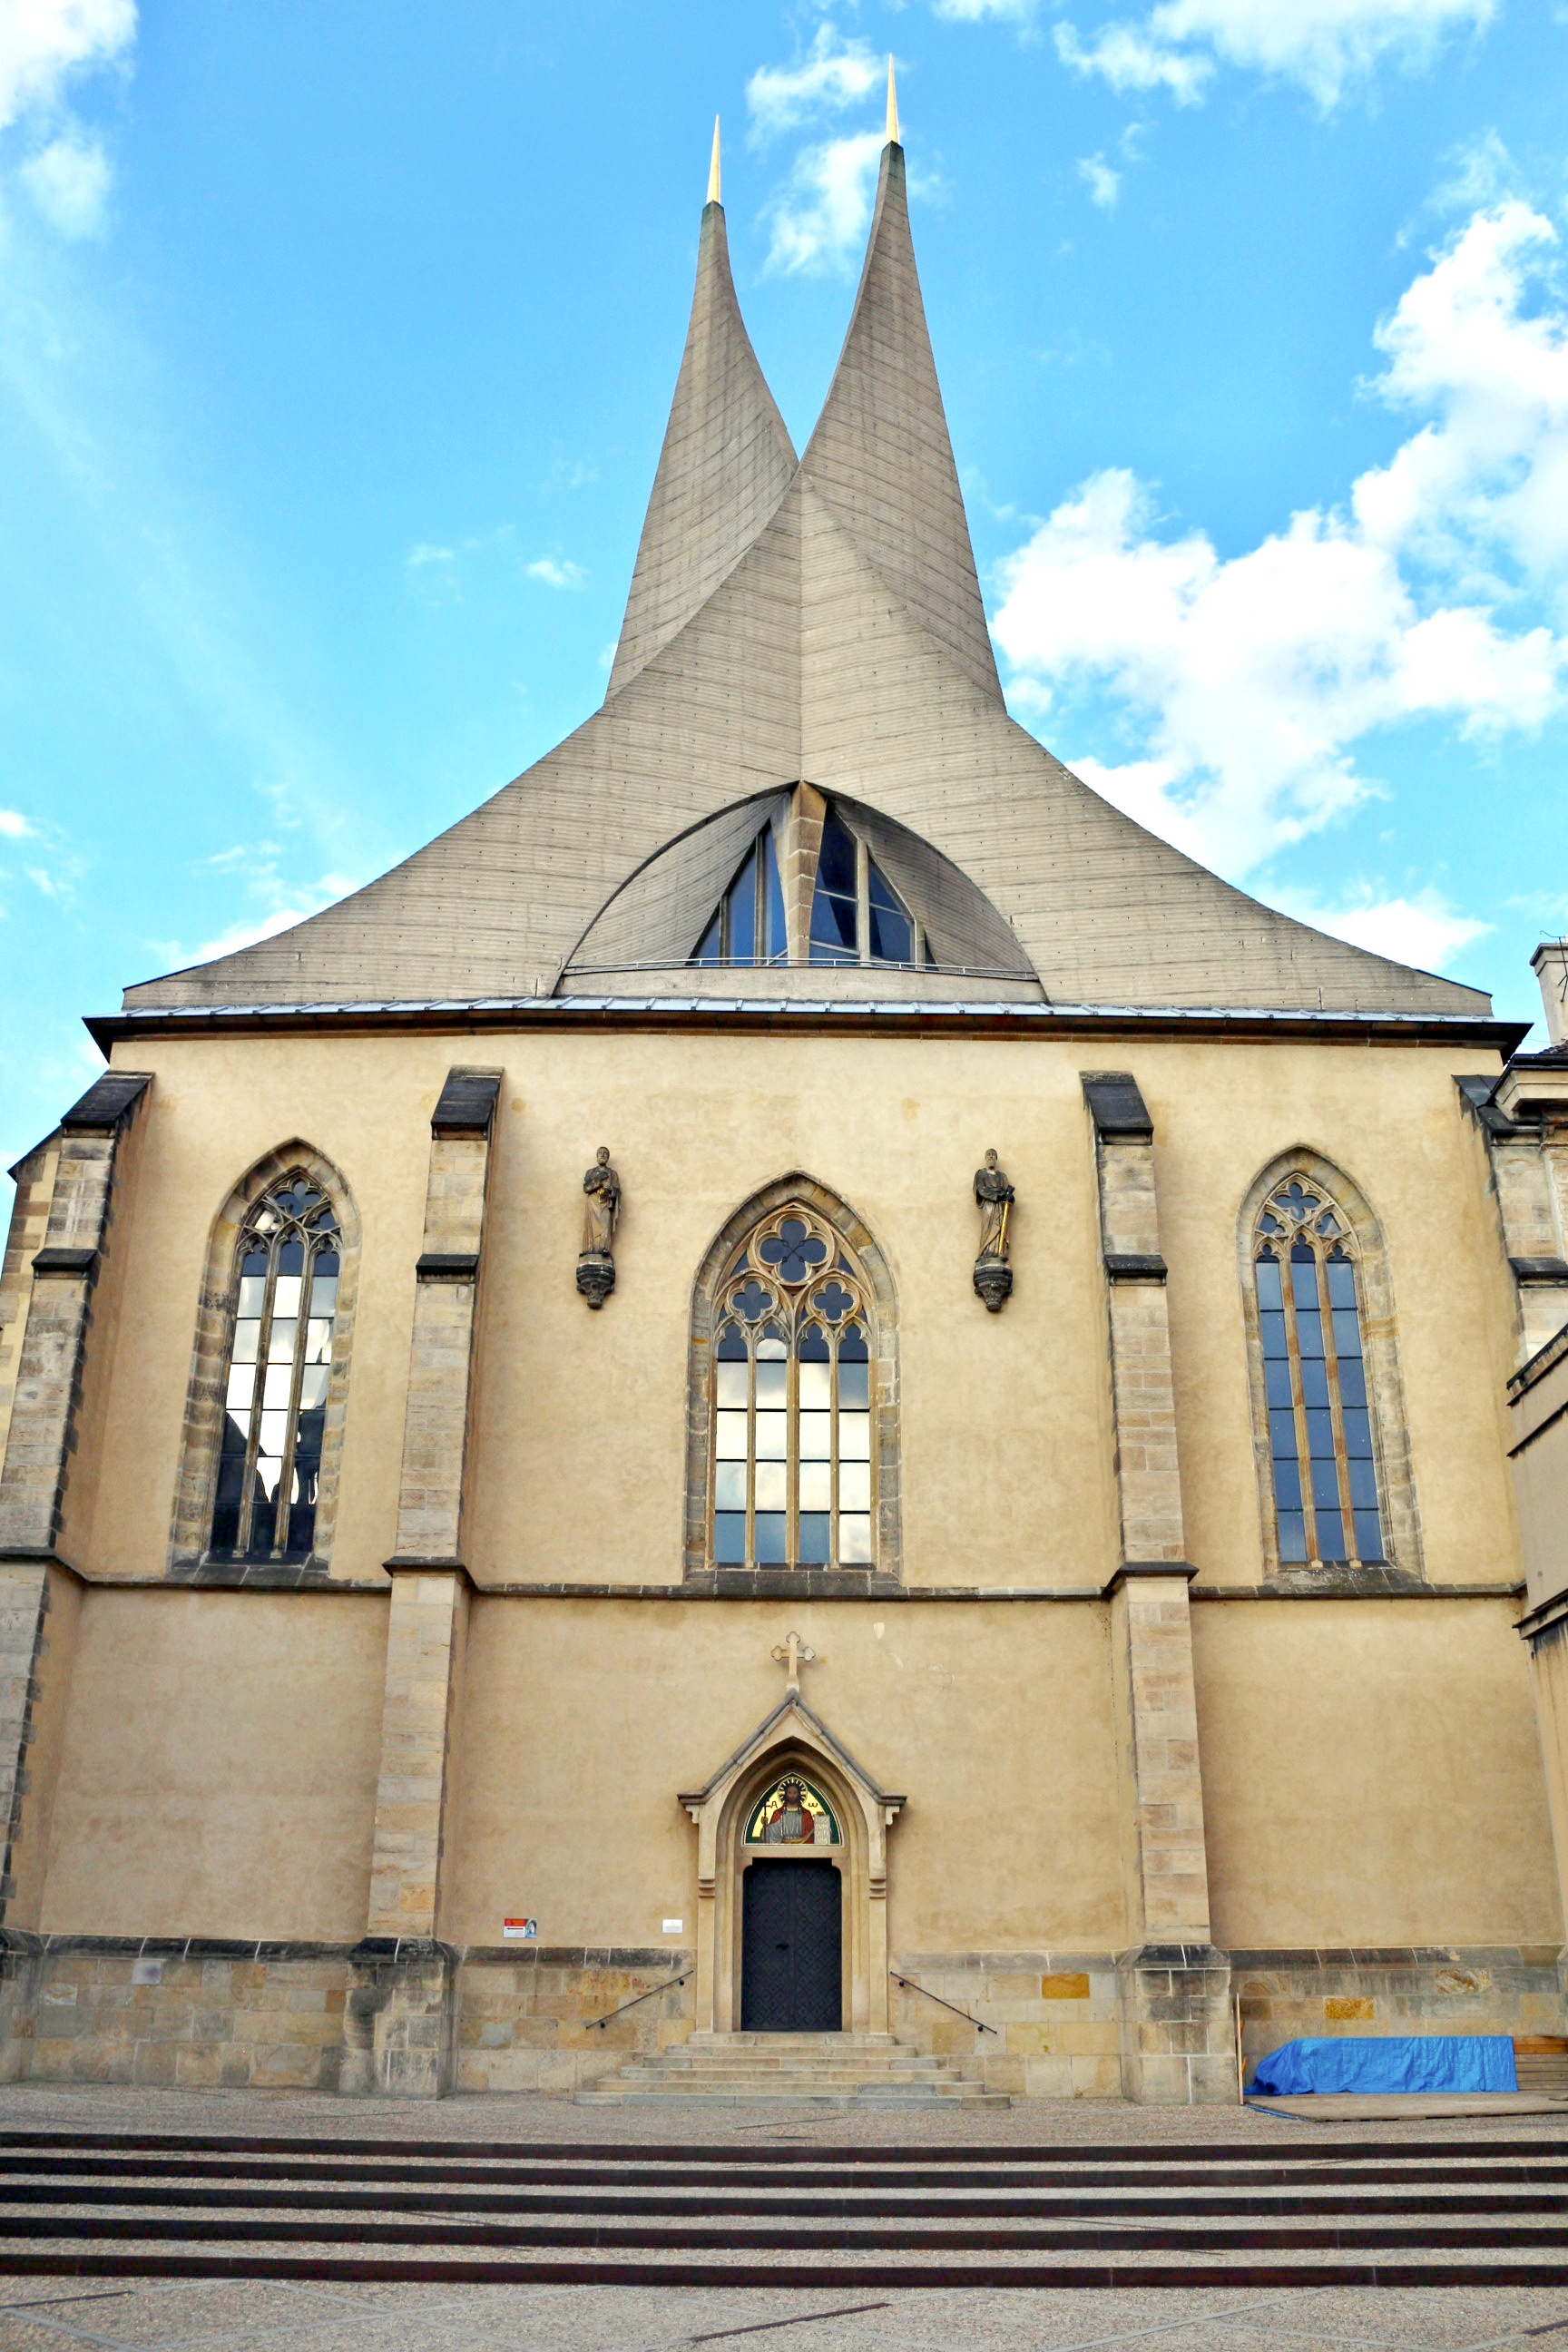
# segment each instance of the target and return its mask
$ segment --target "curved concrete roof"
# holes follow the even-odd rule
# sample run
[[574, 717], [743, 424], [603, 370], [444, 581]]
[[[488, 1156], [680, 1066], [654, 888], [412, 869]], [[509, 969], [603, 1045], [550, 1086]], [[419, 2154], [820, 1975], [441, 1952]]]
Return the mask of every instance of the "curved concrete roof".
[[[981, 892], [1050, 1000], [1083, 1005], [1484, 1014], [1484, 994], [1369, 954], [1273, 911], [1230, 887], [1108, 804], [1008, 717], [997, 681], [920, 295], [909, 224], [902, 148], [889, 144], [851, 327], [817, 427], [798, 467], [739, 318], [718, 205], [705, 209], [691, 323], [607, 698], [584, 725], [489, 802], [369, 887], [259, 945], [127, 991], [126, 1007], [455, 1002], [552, 992], [597, 917], [628, 964], [639, 961], [634, 877], [701, 822], [805, 780], [917, 835]], [[645, 949], [672, 934], [673, 904], [652, 890]], [[748, 994], [792, 986], [786, 970], [752, 974]], [[680, 861], [679, 923], [696, 878]]]

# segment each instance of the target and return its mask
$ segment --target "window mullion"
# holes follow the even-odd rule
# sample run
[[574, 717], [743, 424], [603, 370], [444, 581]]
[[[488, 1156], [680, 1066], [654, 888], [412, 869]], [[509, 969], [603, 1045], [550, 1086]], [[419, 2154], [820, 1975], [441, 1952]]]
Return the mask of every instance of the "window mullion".
[[830, 1502], [829, 1558], [835, 1567], [840, 1564], [839, 1511], [839, 1400], [838, 1335], [836, 1330], [831, 1340], [830, 1385]]
[[856, 835], [857, 940], [859, 961], [864, 964], [870, 961], [870, 938], [868, 881], [869, 860], [868, 848], [864, 840]]
[[1333, 1307], [1329, 1286], [1327, 1252], [1317, 1262], [1322, 1297], [1321, 1318], [1324, 1329], [1324, 1357], [1335, 1454], [1336, 1475], [1340, 1495], [1347, 1561], [1359, 1565], [1359, 1549], [1352, 1497], [1350, 1486], [1349, 1450], [1344, 1427], [1338, 1360], [1337, 1336], [1333, 1328]]
[[288, 1553], [294, 1465], [299, 1429], [303, 1366], [308, 1345], [310, 1297], [315, 1252], [308, 1237], [301, 1233], [302, 1256], [301, 1284], [283, 1446], [279, 1481], [279, 1497], [274, 1523], [276, 1549]]
[[746, 1485], [746, 1561], [753, 1569], [756, 1564], [755, 1519], [755, 1494], [757, 1453], [756, 1361], [757, 1332], [753, 1329], [748, 1332], [748, 1409]]
[[267, 1350], [269, 1345], [278, 1266], [278, 1249], [275, 1236], [268, 1251], [263, 1309], [258, 1327], [257, 1353], [238, 1521], [236, 1532], [236, 1550], [242, 1555], [249, 1550], [252, 1532], [254, 1491], [265, 1386]]
[[1314, 1496], [1312, 1490], [1311, 1460], [1304, 1396], [1304, 1383], [1295, 1303], [1293, 1243], [1286, 1243], [1281, 1262], [1281, 1287], [1286, 1320], [1288, 1360], [1290, 1370], [1293, 1419], [1296, 1433], [1298, 1469], [1303, 1501], [1305, 1547], [1309, 1562], [1320, 1560]]
[[798, 1348], [800, 1334], [797, 1321], [791, 1326], [786, 1381], [786, 1504], [785, 1563], [798, 1567], [800, 1557], [799, 1530], [799, 1484], [800, 1436]]

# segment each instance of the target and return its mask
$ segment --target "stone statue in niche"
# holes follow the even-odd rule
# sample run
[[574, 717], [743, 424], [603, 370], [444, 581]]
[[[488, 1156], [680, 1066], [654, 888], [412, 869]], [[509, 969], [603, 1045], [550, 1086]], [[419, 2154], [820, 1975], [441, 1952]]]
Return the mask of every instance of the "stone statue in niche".
[[621, 1198], [620, 1180], [610, 1161], [608, 1146], [600, 1146], [595, 1162], [583, 1178], [584, 1203], [582, 1242], [576, 1269], [576, 1286], [591, 1308], [599, 1309], [615, 1288], [616, 1274], [613, 1249]]
[[1013, 1274], [1008, 1259], [1008, 1225], [1016, 1191], [999, 1166], [996, 1150], [989, 1149], [973, 1180], [973, 1192], [981, 1215], [980, 1244], [973, 1276], [974, 1289], [990, 1312], [999, 1312], [1013, 1287]]

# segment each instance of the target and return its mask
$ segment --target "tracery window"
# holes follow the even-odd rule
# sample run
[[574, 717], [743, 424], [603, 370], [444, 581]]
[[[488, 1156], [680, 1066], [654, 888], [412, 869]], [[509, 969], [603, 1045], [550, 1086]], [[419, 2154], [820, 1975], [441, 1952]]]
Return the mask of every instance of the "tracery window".
[[1253, 1256], [1279, 1558], [1283, 1563], [1382, 1563], [1386, 1554], [1363, 1341], [1362, 1268], [1353, 1228], [1324, 1188], [1297, 1172], [1273, 1186], [1259, 1210], [1254, 1231]]
[[842, 1842], [837, 1820], [828, 1802], [814, 1784], [796, 1772], [787, 1772], [770, 1786], [749, 1812], [745, 1832], [746, 1843], [835, 1844]]
[[873, 1564], [872, 1372], [876, 1355], [871, 1296], [867, 1282], [830, 1225], [797, 1205], [764, 1218], [734, 1253], [717, 1290], [711, 1402], [710, 1557], [717, 1565], [864, 1567]]
[[211, 1545], [215, 1552], [247, 1557], [305, 1557], [312, 1549], [342, 1257], [340, 1228], [329, 1198], [297, 1170], [274, 1181], [247, 1213], [238, 1241], [238, 1283], [228, 1361]]

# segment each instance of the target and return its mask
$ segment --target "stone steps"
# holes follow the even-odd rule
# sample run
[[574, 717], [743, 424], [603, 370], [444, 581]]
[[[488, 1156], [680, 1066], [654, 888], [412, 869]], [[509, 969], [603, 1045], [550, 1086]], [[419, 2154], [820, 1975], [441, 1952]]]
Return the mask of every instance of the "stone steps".
[[914, 2105], [1007, 2105], [1011, 2102], [987, 2091], [956, 2059], [927, 2056], [885, 2034], [699, 2034], [655, 2057], [635, 2059], [575, 2095], [577, 2105], [617, 2105], [632, 2100], [771, 2101]]

